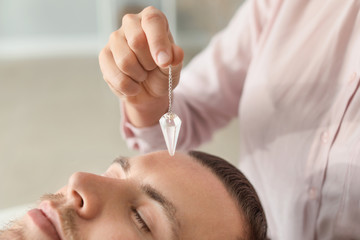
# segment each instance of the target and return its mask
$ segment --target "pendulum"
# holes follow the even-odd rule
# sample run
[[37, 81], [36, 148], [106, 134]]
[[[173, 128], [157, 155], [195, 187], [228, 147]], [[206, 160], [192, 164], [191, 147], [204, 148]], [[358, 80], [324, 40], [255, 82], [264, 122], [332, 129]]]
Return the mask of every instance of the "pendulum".
[[174, 155], [181, 125], [181, 121], [179, 117], [174, 113], [172, 111], [172, 74], [171, 65], [169, 65], [169, 93], [168, 91], [169, 99], [169, 107], [168, 112], [163, 115], [160, 119], [159, 121], [166, 144], [169, 153], [172, 157]]
[[172, 111], [172, 72], [171, 65], [169, 65], [169, 93], [168, 91], [169, 99], [169, 105], [168, 112], [163, 115], [160, 119], [159, 121], [166, 144], [169, 153], [172, 157], [174, 155], [181, 125], [181, 121], [179, 117], [174, 113]]

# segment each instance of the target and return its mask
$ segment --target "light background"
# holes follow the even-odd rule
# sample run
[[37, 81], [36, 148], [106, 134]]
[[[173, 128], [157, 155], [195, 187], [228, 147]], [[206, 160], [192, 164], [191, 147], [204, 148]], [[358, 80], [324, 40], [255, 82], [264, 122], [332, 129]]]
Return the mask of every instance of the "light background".
[[[128, 149], [119, 132], [120, 113], [118, 100], [111, 92], [103, 80], [98, 65], [97, 54], [107, 40], [107, 36], [119, 26], [123, 14], [130, 11], [136, 12], [148, 5], [154, 5], [166, 12], [178, 44], [185, 49], [185, 64], [208, 43], [211, 36], [225, 26], [242, 1], [228, 0], [209, 1], [175, 0], [158, 1], [92, 0], [0, 0], [0, 209], [36, 201], [44, 193], [53, 192], [65, 184], [70, 175], [76, 171], [85, 171], [97, 173], [103, 172], [115, 157], [121, 155], [133, 156], [137, 153]], [[224, 157], [235, 163], [238, 153], [237, 122], [233, 121], [229, 126], [215, 134], [214, 139], [199, 149]]]

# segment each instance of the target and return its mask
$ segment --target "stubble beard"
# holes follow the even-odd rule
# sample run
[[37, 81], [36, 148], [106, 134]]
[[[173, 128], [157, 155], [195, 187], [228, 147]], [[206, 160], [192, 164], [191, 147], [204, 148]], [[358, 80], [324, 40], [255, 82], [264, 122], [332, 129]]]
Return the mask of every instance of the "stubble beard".
[[24, 226], [22, 225], [20, 220], [16, 220], [9, 223], [7, 227], [4, 228], [6, 229], [0, 230], [0, 240], [26, 240], [24, 232]]
[[[69, 240], [78, 240], [82, 239], [77, 235], [77, 231], [74, 219], [75, 219], [76, 213], [74, 209], [64, 206], [65, 200], [64, 195], [60, 194], [46, 194], [40, 198], [40, 201], [50, 201], [54, 202], [59, 206], [60, 212], [60, 217], [63, 224], [65, 237]], [[0, 228], [0, 240], [26, 240], [26, 225], [23, 219], [19, 219], [11, 222], [2, 230]]]

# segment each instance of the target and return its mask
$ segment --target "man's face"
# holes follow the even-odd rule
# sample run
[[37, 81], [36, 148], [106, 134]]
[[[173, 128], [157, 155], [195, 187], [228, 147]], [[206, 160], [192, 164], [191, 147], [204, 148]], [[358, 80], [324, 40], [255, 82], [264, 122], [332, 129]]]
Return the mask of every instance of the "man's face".
[[159, 240], [182, 239], [234, 239], [245, 235], [245, 224], [243, 218], [234, 202], [220, 181], [209, 170], [193, 160], [190, 156], [178, 152], [174, 157], [170, 157], [167, 152], [163, 151], [126, 159], [117, 159], [102, 176], [86, 173], [76, 173], [71, 176], [67, 185], [55, 195], [44, 196], [38, 208], [30, 211], [10, 229], [0, 235], [0, 239], [92, 239], [96, 240], [103, 239], [120, 240], [155, 239]]

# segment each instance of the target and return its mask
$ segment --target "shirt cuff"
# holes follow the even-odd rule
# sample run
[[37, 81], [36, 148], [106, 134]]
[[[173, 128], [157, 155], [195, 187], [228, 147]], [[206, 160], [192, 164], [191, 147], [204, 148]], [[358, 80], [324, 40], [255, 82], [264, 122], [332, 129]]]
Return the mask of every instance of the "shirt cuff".
[[132, 125], [129, 120], [125, 110], [124, 109], [124, 104], [120, 102], [121, 114], [121, 123], [120, 130], [122, 135], [126, 142], [127, 146], [131, 149], [137, 150], [143, 153], [147, 153], [156, 150], [166, 150], [166, 146], [161, 130], [160, 125], [158, 124], [148, 127], [138, 128]]

